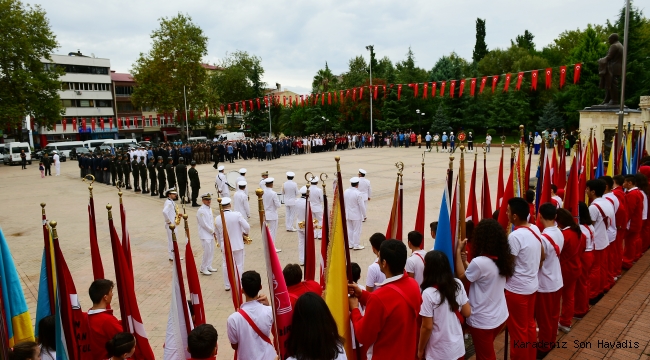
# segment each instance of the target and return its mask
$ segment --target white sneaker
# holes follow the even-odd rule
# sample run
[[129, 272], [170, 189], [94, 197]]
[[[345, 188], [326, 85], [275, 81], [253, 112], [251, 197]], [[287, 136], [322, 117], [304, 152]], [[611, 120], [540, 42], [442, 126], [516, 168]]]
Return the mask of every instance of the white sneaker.
[[366, 247], [359, 245], [357, 245], [352, 248], [355, 250], [362, 250]]
[[201, 270], [201, 274], [208, 276], [213, 274], [211, 272], [207, 270], [203, 270], [202, 272]]
[[275, 249], [276, 253], [278, 253], [282, 251], [283, 250], [277, 248]]
[[213, 272], [217, 272], [218, 270], [219, 269], [215, 269], [211, 267], [207, 269], [209, 270], [207, 271]]
[[569, 333], [571, 329], [571, 327], [564, 326], [560, 324], [558, 324], [558, 329], [565, 333]]
[[230, 287], [226, 287], [225, 290], [226, 291], [230, 291], [231, 290]]

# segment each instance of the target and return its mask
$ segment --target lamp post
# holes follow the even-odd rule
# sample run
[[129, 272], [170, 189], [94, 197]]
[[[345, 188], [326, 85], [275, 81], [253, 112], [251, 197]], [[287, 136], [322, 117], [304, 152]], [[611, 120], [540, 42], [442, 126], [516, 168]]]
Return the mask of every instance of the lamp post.
[[370, 51], [371, 57], [370, 55], [369, 68], [370, 83], [369, 81], [370, 89], [370, 97], [369, 95], [370, 101], [370, 133], [372, 136], [373, 132], [373, 102], [372, 81], [372, 60], [374, 52], [374, 45], [369, 45], [365, 48]]
[[327, 133], [327, 124], [329, 121], [329, 119], [328, 119], [323, 116], [322, 117], [323, 121], [324, 119], [325, 125], [325, 132], [324, 134], [326, 137]]
[[[189, 140], [189, 125], [188, 121], [189, 121], [187, 108], [186, 91], [186, 86], [184, 83], [183, 87], [184, 107], [185, 116], [186, 124], [186, 135], [188, 142]], [[177, 73], [177, 69], [175, 67], [173, 70], [174, 74], [174, 78], [175, 78]]]
[[419, 134], [422, 135], [421, 126], [421, 119], [425, 114], [424, 112], [420, 112], [420, 110], [418, 109], [416, 109], [416, 113], [418, 114], [419, 124]]

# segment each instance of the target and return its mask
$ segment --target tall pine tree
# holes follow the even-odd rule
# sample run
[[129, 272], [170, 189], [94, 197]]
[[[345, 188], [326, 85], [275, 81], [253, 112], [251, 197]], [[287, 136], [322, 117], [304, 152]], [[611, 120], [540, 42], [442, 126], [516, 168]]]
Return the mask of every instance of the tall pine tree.
[[485, 23], [484, 19], [477, 18], [476, 23], [476, 41], [475, 46], [473, 52], [472, 59], [474, 63], [477, 63], [489, 52], [485, 40], [486, 34]]

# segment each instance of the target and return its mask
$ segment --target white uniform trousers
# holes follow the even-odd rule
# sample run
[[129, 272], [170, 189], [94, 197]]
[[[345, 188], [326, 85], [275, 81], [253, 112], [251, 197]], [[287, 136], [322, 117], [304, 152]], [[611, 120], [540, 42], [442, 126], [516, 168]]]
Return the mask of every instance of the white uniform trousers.
[[275, 249], [277, 249], [277, 247], [275, 247], [276, 238], [276, 234], [278, 225], [278, 221], [277, 219], [275, 220], [266, 220], [266, 222], [268, 225], [269, 229]]
[[298, 251], [299, 263], [300, 265], [304, 265], [305, 250], [305, 230], [303, 229], [299, 229], [298, 232]]
[[285, 224], [286, 230], [289, 230], [296, 229], [296, 210], [295, 212], [296, 206], [294, 205], [285, 205], [286, 214], [285, 217]]
[[[169, 229], [169, 225], [165, 224], [165, 227], [168, 239], [168, 259], [170, 260], [174, 260], [173, 247], [172, 231]], [[178, 237], [178, 233], [175, 228], [174, 232], [176, 235], [177, 242], [179, 240]], [[179, 258], [182, 258], [181, 254], [179, 254]], [[180, 245], [179, 247], [179, 252], [180, 250]]]
[[[312, 212], [312, 215], [313, 219], [318, 221], [318, 226], [322, 227], [323, 223], [323, 212]], [[323, 228], [319, 229], [314, 228], [314, 237], [317, 238], [321, 238], [322, 236], [322, 229]]]
[[360, 240], [362, 224], [362, 220], [347, 220], [347, 229], [349, 242], [349, 246], [352, 247], [360, 245]]
[[55, 176], [59, 176], [60, 174], [60, 161], [55, 163]]
[[[233, 258], [239, 277], [241, 282], [241, 277], [244, 270], [244, 249], [240, 250], [232, 251]], [[228, 278], [228, 274], [227, 265], [223, 248], [223, 243], [221, 243], [222, 263], [222, 272], [224, 283], [225, 289], [231, 289], [230, 283]]]
[[213, 260], [215, 243], [213, 237], [208, 239], [200, 239], [203, 250], [202, 263], [201, 261], [200, 271], [204, 272], [212, 268], [212, 262]]

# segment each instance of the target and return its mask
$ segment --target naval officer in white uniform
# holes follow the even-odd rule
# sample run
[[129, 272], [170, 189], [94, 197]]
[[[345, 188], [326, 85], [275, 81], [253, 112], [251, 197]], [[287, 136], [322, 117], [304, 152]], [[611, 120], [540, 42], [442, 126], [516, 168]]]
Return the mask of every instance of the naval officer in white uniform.
[[365, 204], [363, 200], [363, 196], [358, 189], [360, 179], [357, 177], [350, 178], [351, 187], [345, 190], [344, 195], [346, 216], [347, 218], [347, 229], [350, 249], [361, 250], [365, 248], [360, 243], [360, 239], [362, 228], [362, 222], [365, 217], [366, 219], [366, 211]]
[[[231, 211], [231, 198], [223, 198], [221, 203], [224, 210], [224, 217], [230, 241], [233, 259], [240, 280], [244, 270], [244, 246], [243, 237], [250, 232], [250, 226], [241, 213], [235, 211]], [[219, 242], [222, 253], [222, 268], [224, 283], [225, 291], [230, 291], [230, 285], [227, 272], [224, 251], [223, 223], [220, 214], [215, 219], [215, 226], [217, 238]]]
[[285, 223], [286, 231], [291, 232], [296, 232], [296, 212], [295, 207], [298, 194], [298, 189], [297, 184], [293, 180], [295, 173], [291, 172], [286, 172], [287, 180], [283, 185], [282, 189], [282, 193], [284, 197], [285, 209], [286, 213], [285, 218]]

